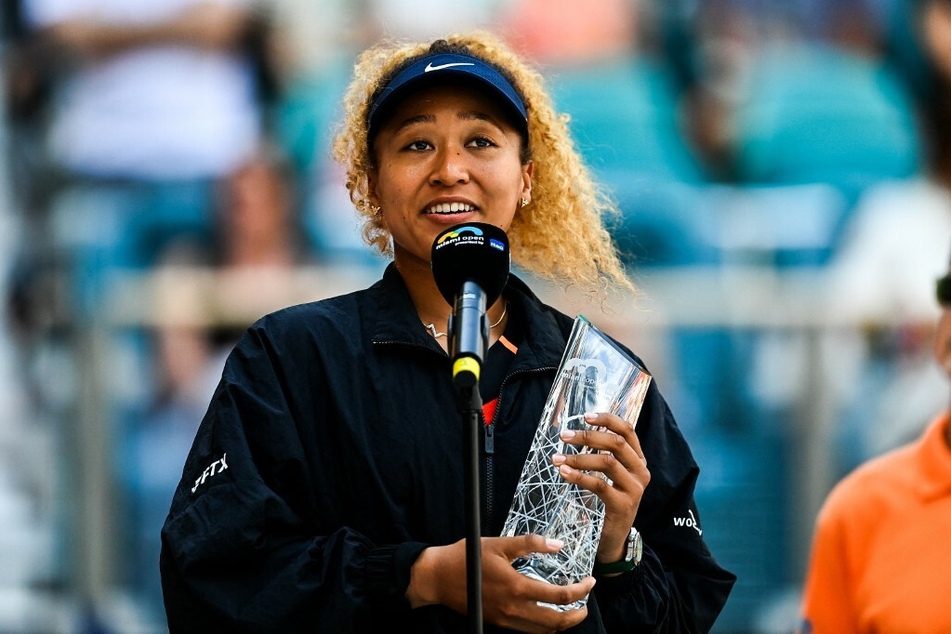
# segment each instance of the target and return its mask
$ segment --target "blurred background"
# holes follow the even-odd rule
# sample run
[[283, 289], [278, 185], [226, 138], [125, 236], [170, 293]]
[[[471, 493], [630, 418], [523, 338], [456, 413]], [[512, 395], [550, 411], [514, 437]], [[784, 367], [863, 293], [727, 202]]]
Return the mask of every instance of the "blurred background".
[[815, 513], [832, 484], [861, 461], [911, 439], [949, 402], [948, 381], [931, 360], [931, 336], [938, 314], [932, 292], [951, 255], [951, 90], [951, 2], [936, 0], [476, 0], [449, 8], [442, 0], [5, 0], [2, 5], [0, 222], [0, 632], [165, 632], [157, 568], [158, 534], [187, 451], [234, 338], [265, 311], [358, 288], [377, 278], [385, 262], [363, 247], [339, 169], [329, 160], [328, 146], [354, 55], [378, 37], [425, 38], [478, 26], [497, 30], [539, 65], [593, 172], [610, 187], [624, 214], [611, 228], [640, 291], [600, 312], [553, 288], [549, 300], [585, 314], [642, 354], [702, 466], [698, 496], [703, 534], [722, 563], [740, 578], [715, 632], [792, 632]]

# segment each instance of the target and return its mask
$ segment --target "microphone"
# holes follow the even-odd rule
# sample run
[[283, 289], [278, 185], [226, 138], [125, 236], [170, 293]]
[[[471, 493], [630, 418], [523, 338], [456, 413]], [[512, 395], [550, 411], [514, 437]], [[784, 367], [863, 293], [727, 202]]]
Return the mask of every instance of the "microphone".
[[431, 263], [433, 275], [438, 289], [453, 309], [449, 321], [449, 349], [453, 362], [453, 382], [459, 388], [470, 388], [478, 383], [482, 364], [488, 349], [489, 331], [486, 310], [501, 294], [507, 282], [510, 268], [510, 250], [506, 233], [494, 225], [473, 222], [453, 226], [439, 234], [432, 244]]

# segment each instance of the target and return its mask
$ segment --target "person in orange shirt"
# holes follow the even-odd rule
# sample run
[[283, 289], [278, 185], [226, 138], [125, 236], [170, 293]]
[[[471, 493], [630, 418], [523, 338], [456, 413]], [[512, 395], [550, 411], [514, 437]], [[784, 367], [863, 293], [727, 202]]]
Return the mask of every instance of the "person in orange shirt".
[[[951, 441], [951, 407], [935, 417], [919, 440], [867, 461], [839, 482], [830, 493], [818, 515], [804, 590], [798, 634], [841, 634], [875, 632], [910, 634], [951, 632], [951, 611], [949, 607], [951, 561]], [[951, 379], [951, 265], [947, 273], [937, 281], [937, 300], [942, 309], [933, 345], [934, 358]]]

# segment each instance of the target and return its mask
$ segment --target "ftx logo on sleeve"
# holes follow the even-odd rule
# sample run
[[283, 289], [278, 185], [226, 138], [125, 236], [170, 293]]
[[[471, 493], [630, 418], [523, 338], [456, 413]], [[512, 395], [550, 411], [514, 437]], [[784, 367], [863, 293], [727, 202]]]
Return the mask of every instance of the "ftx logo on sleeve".
[[194, 485], [191, 490], [192, 494], [196, 491], [198, 487], [205, 483], [208, 478], [215, 476], [228, 469], [226, 458], [227, 454], [225, 452], [221, 458], [213, 462], [205, 468], [201, 475], [196, 480]]

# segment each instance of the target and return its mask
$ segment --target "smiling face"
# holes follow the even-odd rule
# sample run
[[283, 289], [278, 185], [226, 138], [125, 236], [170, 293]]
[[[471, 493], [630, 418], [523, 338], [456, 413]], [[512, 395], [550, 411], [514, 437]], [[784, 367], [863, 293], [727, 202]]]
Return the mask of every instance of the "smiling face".
[[394, 259], [401, 268], [414, 265], [428, 269], [432, 244], [437, 235], [451, 226], [466, 222], [483, 222], [495, 225], [507, 231], [522, 200], [530, 198], [532, 163], [521, 163], [522, 138], [496, 104], [471, 86], [441, 85], [422, 89], [407, 96], [395, 109], [376, 135], [373, 148], [376, 167], [369, 174], [371, 203], [379, 207], [393, 239]]

